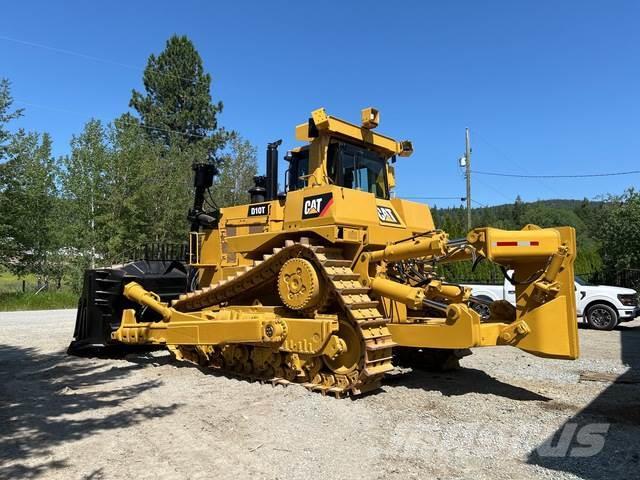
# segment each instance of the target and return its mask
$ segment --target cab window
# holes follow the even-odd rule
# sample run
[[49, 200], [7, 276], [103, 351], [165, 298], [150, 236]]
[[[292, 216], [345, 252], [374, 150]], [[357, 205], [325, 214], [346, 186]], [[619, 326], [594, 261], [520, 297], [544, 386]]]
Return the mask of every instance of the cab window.
[[341, 186], [374, 194], [377, 198], [388, 199], [389, 195], [386, 174], [386, 160], [376, 153], [361, 147], [341, 142], [336, 142], [331, 145], [329, 153], [328, 172], [334, 183]]
[[289, 191], [292, 191], [304, 188], [307, 182], [306, 177], [309, 173], [309, 150], [305, 149], [298, 152], [290, 152], [289, 165], [287, 173], [287, 186]]

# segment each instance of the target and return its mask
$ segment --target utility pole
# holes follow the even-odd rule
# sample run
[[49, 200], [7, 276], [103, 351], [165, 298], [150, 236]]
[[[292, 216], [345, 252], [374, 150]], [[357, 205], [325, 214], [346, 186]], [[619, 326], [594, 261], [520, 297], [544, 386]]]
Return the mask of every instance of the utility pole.
[[470, 231], [472, 227], [471, 216], [471, 152], [469, 130], [467, 127], [465, 130], [465, 167], [466, 189], [466, 198], [467, 220], [467, 230]]

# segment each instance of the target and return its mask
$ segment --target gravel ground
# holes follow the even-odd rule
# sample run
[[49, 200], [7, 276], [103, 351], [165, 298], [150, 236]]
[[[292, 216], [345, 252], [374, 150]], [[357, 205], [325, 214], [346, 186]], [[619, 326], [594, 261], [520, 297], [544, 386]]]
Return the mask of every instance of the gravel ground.
[[[274, 387], [231, 379], [170, 361], [166, 353], [131, 355], [121, 359], [67, 357], [64, 352], [73, 330], [75, 310], [0, 313], [0, 478], [58, 478], [62, 479], [249, 478], [434, 478], [637, 478], [639, 469], [640, 407], [640, 319], [609, 333], [580, 329], [582, 358], [574, 362], [539, 359], [511, 348], [480, 349], [462, 361], [463, 369], [444, 374], [410, 371], [390, 376], [381, 391], [355, 400], [337, 400], [294, 387]], [[618, 374], [619, 382], [580, 381], [580, 373]], [[604, 446], [598, 454], [583, 448], [604, 439]]]

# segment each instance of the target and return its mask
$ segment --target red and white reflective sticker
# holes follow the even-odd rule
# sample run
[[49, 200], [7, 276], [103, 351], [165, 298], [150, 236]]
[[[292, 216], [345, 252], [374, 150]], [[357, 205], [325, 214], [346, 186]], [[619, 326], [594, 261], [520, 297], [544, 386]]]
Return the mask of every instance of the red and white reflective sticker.
[[520, 247], [539, 246], [539, 241], [497, 241], [492, 243], [494, 247]]

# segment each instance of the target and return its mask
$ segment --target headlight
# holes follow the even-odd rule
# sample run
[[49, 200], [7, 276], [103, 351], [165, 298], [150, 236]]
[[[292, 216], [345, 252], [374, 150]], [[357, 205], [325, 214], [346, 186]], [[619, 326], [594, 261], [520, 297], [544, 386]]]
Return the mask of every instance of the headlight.
[[638, 305], [638, 298], [636, 294], [619, 294], [621, 295], [617, 295], [617, 297], [622, 304], [626, 306], [634, 306]]

